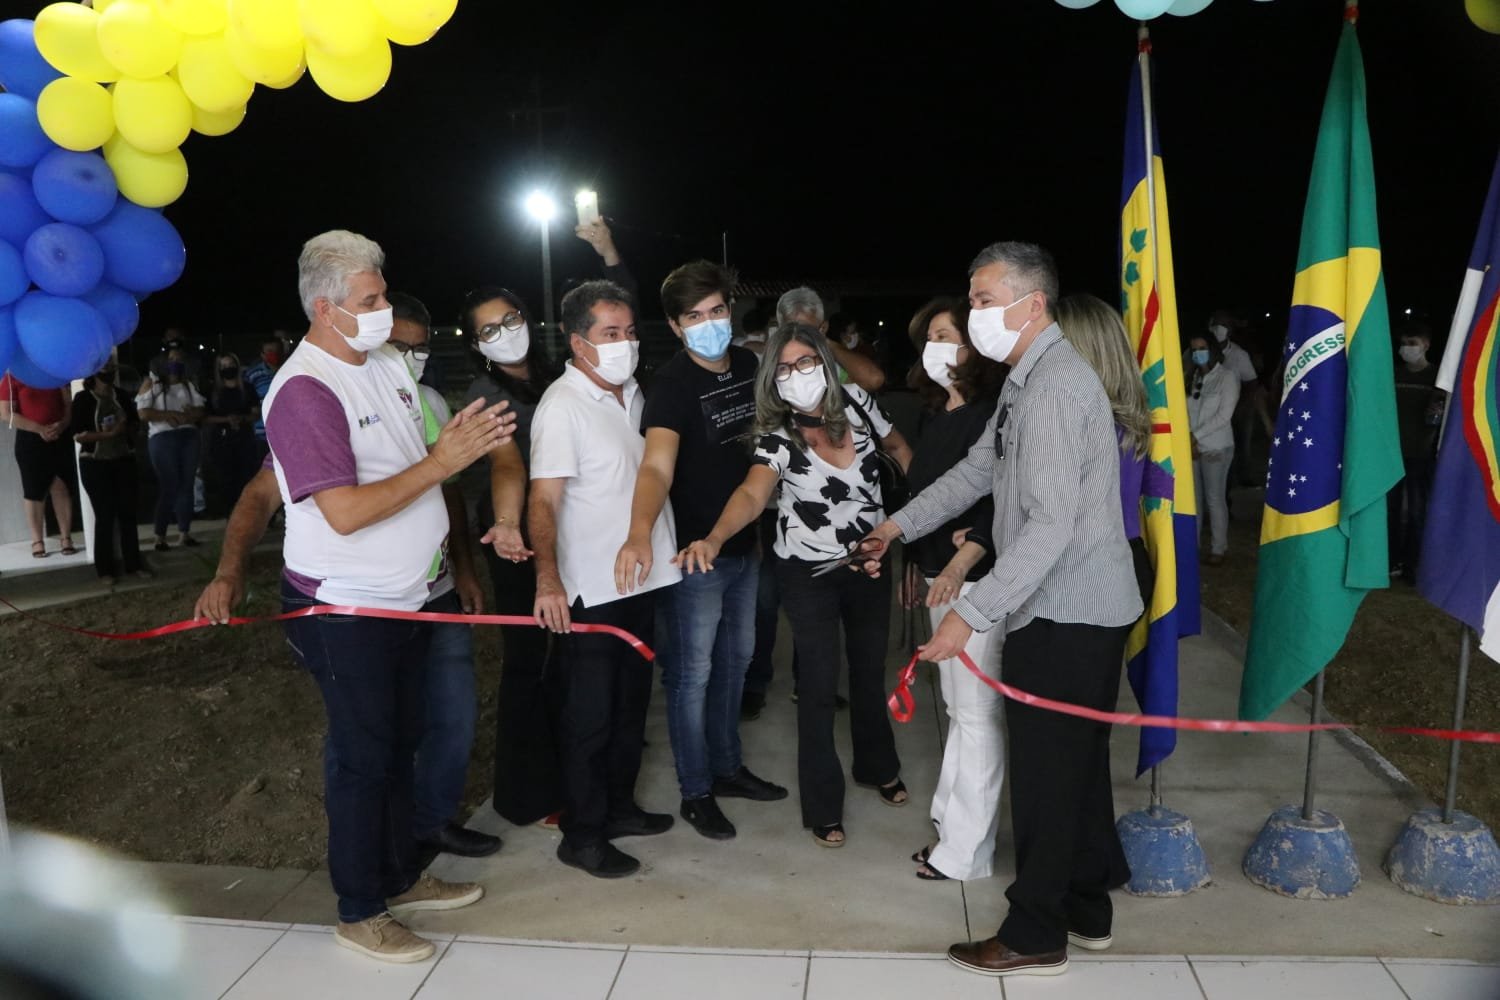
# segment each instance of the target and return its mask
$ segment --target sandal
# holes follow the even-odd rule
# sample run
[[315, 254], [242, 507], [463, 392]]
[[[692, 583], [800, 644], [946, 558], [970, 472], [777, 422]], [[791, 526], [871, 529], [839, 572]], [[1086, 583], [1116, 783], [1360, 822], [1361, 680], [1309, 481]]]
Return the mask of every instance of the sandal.
[[76, 555], [78, 551], [74, 546], [70, 535], [61, 536], [61, 546], [60, 553], [66, 556]]
[[46, 558], [49, 554], [46, 550], [45, 541], [41, 542], [33, 542], [31, 554], [33, 558]]
[[931, 844], [922, 848], [911, 856], [911, 860], [916, 864], [923, 865], [927, 863], [934, 848]]
[[892, 784], [879, 786], [878, 790], [882, 801], [886, 804], [895, 807], [903, 807], [908, 803], [910, 798], [903, 781], [897, 778]]
[[915, 872], [916, 878], [927, 881], [943, 881], [948, 880], [950, 878], [934, 867], [927, 863], [923, 863]]
[[[844, 829], [841, 823], [829, 824], [831, 825], [813, 827], [812, 832], [814, 839], [820, 846], [828, 848], [841, 848], [847, 840], [844, 834]], [[835, 832], [841, 836], [837, 840], [831, 839]]]

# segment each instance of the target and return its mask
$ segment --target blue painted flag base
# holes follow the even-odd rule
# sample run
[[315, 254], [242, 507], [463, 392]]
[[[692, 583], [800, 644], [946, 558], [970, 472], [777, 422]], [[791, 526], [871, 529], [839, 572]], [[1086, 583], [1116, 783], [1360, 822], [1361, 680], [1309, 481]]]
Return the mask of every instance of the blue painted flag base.
[[1117, 830], [1131, 870], [1131, 877], [1124, 889], [1133, 895], [1155, 897], [1172, 897], [1185, 895], [1208, 884], [1211, 878], [1206, 859], [1190, 819], [1184, 815], [1165, 808], [1142, 810], [1122, 815], [1117, 822]]
[[1440, 810], [1433, 808], [1420, 811], [1410, 816], [1387, 856], [1385, 868], [1393, 882], [1406, 891], [1438, 902], [1459, 905], [1500, 904], [1500, 850], [1490, 829], [1473, 815], [1455, 811], [1451, 823], [1443, 823]]
[[1249, 880], [1273, 892], [1296, 899], [1335, 899], [1350, 896], [1360, 881], [1360, 871], [1352, 843], [1342, 822], [1334, 814], [1318, 810], [1309, 821], [1302, 818], [1300, 806], [1286, 805], [1272, 813], [1244, 858], [1243, 871]]

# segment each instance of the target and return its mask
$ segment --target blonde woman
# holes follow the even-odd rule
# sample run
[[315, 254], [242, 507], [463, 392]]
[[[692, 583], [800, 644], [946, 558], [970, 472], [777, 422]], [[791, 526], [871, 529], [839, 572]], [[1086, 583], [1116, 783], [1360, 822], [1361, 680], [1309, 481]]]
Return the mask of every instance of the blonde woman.
[[1151, 423], [1150, 409], [1139, 367], [1134, 356], [1119, 311], [1094, 295], [1075, 293], [1058, 301], [1056, 318], [1064, 337], [1099, 376], [1112, 408], [1120, 447], [1120, 474], [1122, 513], [1143, 602], [1148, 605], [1154, 576], [1142, 537], [1142, 498], [1146, 490]]

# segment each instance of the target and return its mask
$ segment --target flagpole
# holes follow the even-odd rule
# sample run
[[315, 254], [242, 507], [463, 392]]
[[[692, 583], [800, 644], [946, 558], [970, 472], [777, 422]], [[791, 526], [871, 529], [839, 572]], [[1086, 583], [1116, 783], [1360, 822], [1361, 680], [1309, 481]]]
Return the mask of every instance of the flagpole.
[[[1153, 259], [1153, 274], [1158, 283], [1161, 279], [1156, 202], [1156, 185], [1154, 135], [1154, 111], [1150, 65], [1151, 41], [1148, 23], [1141, 20], [1138, 24], [1138, 59], [1141, 69], [1146, 187], [1148, 208], [1149, 242]], [[1150, 812], [1152, 816], [1160, 816], [1163, 806], [1161, 787], [1161, 766], [1159, 762], [1151, 767], [1151, 787]], [[1149, 606], [1145, 613], [1150, 616]]]
[[[1316, 763], [1320, 732], [1314, 728], [1309, 734], [1307, 765], [1304, 792], [1304, 801], [1301, 813], [1303, 820], [1310, 821], [1314, 815], [1314, 801], [1316, 790]], [[1324, 684], [1326, 671], [1320, 671], [1315, 678], [1313, 701], [1310, 717], [1311, 723], [1316, 727], [1321, 721], [1324, 693]]]
[[[1471, 650], [1471, 631], [1466, 624], [1461, 626], [1462, 633], [1455, 704], [1452, 728], [1456, 731], [1463, 728]], [[1444, 804], [1441, 818], [1444, 824], [1452, 824], [1456, 803], [1460, 755], [1462, 740], [1452, 740], [1450, 746], [1450, 755]]]

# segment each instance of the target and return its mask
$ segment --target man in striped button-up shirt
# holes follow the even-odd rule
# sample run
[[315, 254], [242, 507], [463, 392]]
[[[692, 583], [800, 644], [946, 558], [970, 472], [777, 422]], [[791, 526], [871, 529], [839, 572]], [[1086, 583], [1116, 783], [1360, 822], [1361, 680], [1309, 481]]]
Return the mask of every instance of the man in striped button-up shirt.
[[[1108, 710], [1115, 706], [1126, 634], [1143, 610], [1124, 533], [1119, 488], [1119, 452], [1110, 403], [1094, 371], [1063, 338], [1049, 310], [1058, 293], [1055, 263], [1047, 252], [1031, 244], [999, 242], [981, 253], [970, 268], [970, 339], [981, 353], [1012, 366], [987, 432], [960, 463], [871, 534], [883, 543], [918, 538], [955, 518], [988, 491], [994, 494], [996, 561], [991, 573], [948, 613], [920, 655], [935, 663], [958, 655], [973, 630], [1006, 629], [1001, 675], [1005, 682], [1043, 696]], [[1007, 891], [1010, 911], [995, 938], [950, 948], [950, 959], [967, 969], [992, 975], [1061, 973], [1067, 966], [1067, 944], [1098, 950], [1109, 945], [1112, 910], [1107, 891], [1126, 882], [1129, 871], [1115, 831], [1109, 767], [1109, 727], [1006, 702], [1017, 878]]]

